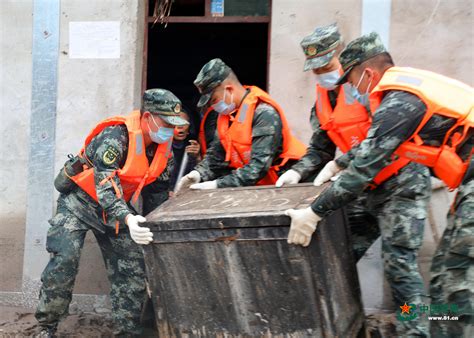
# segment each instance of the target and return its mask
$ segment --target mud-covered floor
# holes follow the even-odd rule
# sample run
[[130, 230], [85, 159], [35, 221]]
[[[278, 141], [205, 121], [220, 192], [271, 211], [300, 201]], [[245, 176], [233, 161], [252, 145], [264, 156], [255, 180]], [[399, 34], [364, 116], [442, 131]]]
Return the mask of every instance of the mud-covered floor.
[[[70, 314], [66, 319], [62, 321], [57, 332], [59, 337], [113, 337], [112, 332], [112, 322], [110, 314], [82, 313]], [[0, 309], [0, 337], [24, 337], [33, 336], [39, 332], [39, 328], [33, 314], [32, 310], [18, 307], [6, 307], [2, 306]]]
[[[57, 334], [58, 338], [69, 337], [113, 337], [113, 325], [110, 313], [103, 314], [78, 312], [70, 315], [60, 323]], [[4, 338], [17, 337], [32, 337], [39, 332], [39, 328], [33, 314], [32, 310], [19, 307], [14, 307], [0, 306], [0, 337]], [[394, 337], [394, 333], [393, 316], [388, 314], [366, 316], [366, 327], [370, 337]], [[157, 337], [156, 331], [148, 327], [143, 337]]]

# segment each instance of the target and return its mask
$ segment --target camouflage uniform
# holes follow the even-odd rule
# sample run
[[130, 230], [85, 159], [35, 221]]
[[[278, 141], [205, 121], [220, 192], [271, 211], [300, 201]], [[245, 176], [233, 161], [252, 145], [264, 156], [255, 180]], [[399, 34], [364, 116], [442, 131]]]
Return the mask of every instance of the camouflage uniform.
[[[215, 111], [213, 109], [208, 115], [204, 124], [204, 133], [206, 145], [210, 145], [214, 139], [215, 135], [216, 135], [217, 125], [217, 119], [219, 114]], [[201, 119], [204, 116], [202, 115]]]
[[[426, 168], [417, 164], [411, 163], [374, 189], [362, 189], [349, 200], [346, 206], [354, 254], [357, 260], [361, 258], [365, 252], [378, 237], [382, 235], [382, 251], [385, 275], [391, 287], [395, 303], [421, 303], [421, 297], [425, 295], [423, 283], [416, 260], [418, 251], [422, 243], [424, 222], [431, 189], [430, 185], [429, 172]], [[334, 159], [336, 147], [325, 131], [320, 128], [318, 117], [313, 106], [311, 113], [312, 126], [314, 130], [307, 153], [292, 169], [298, 172], [303, 180], [310, 176], [318, 173], [329, 161]], [[340, 37], [335, 24], [318, 28], [310, 35], [304, 38], [301, 44], [308, 58], [305, 65], [305, 70], [323, 67], [332, 59], [327, 57], [327, 48], [336, 48]], [[400, 334], [427, 335], [427, 328], [416, 322], [407, 322], [397, 329]], [[335, 161], [340, 168], [348, 168], [359, 149], [355, 147]], [[329, 90], [328, 94], [332, 106], [335, 107], [337, 95], [335, 90]], [[317, 62], [319, 58], [308, 54], [307, 50], [321, 52], [325, 60]], [[388, 165], [390, 161], [383, 161], [383, 167]], [[381, 168], [373, 170], [374, 176]]]
[[[313, 211], [319, 215], [324, 216], [353, 200], [362, 192], [381, 169], [385, 167], [396, 149], [413, 134], [425, 115], [426, 107], [420, 98], [410, 93], [402, 91], [388, 91], [374, 114], [373, 122], [367, 137], [360, 145], [356, 151], [348, 156], [353, 156], [347, 169], [335, 183], [315, 200], [312, 205]], [[466, 177], [459, 190], [461, 197], [457, 198], [458, 205], [454, 215], [454, 221], [448, 226], [437, 254], [439, 260], [434, 262], [440, 275], [433, 275], [432, 286], [432, 296], [435, 301], [457, 301], [460, 308], [467, 304], [461, 311], [465, 314], [470, 314], [473, 288], [472, 283], [473, 240], [472, 229], [473, 192], [472, 178]], [[394, 273], [392, 278], [399, 291], [411, 287], [402, 276], [405, 270], [416, 264], [416, 248], [421, 244], [416, 235], [422, 232], [422, 220], [425, 216], [425, 207], [427, 196], [427, 186], [419, 184], [408, 190], [399, 185], [401, 179], [407, 181], [407, 186], [413, 182], [409, 174], [402, 173], [396, 177], [384, 183], [380, 188], [393, 192], [398, 202], [391, 207], [382, 209], [382, 214], [397, 225], [390, 230], [385, 237], [382, 230], [383, 245], [393, 248], [398, 257], [394, 260], [385, 259], [385, 264], [389, 264]], [[343, 68], [346, 72], [339, 82], [343, 82], [353, 66], [386, 51], [375, 32], [352, 41], [342, 53], [340, 58]], [[419, 135], [427, 145], [440, 146], [446, 133], [454, 124], [455, 120], [434, 115], [422, 129]], [[420, 222], [409, 228], [401, 226], [406, 222], [401, 212], [406, 209], [411, 209], [413, 213], [412, 217]], [[401, 305], [406, 301], [417, 304], [417, 297], [406, 299], [392, 287], [396, 301]], [[444, 321], [434, 325], [458, 327], [467, 325], [456, 321]], [[461, 152], [468, 155], [472, 150], [473, 136], [463, 145], [467, 150]], [[427, 172], [415, 170], [413, 163], [408, 168], [418, 175], [425, 177]], [[371, 192], [376, 200], [382, 201], [384, 196]], [[411, 207], [414, 200], [424, 205], [417, 208]], [[411, 322], [398, 321], [398, 325]], [[441, 334], [432, 329], [433, 335]], [[463, 320], [472, 320], [466, 315]], [[458, 299], [464, 296], [464, 302]]]
[[[431, 337], [456, 337], [469, 336], [469, 328], [474, 322], [473, 315], [474, 303], [474, 172], [474, 159], [471, 158], [470, 167], [471, 171], [460, 186], [451, 209], [448, 215], [448, 222], [438, 247], [434, 255], [431, 270], [430, 294], [432, 299], [432, 304], [456, 304], [459, 311], [451, 311], [450, 315], [455, 316], [464, 315], [457, 321], [431, 321]], [[471, 138], [471, 150], [474, 143], [474, 134]]]
[[[282, 123], [278, 112], [271, 106], [265, 103], [258, 103], [254, 114], [252, 126], [252, 137], [251, 158], [248, 164], [239, 169], [233, 170], [225, 161], [226, 152], [223, 148], [218, 136], [214, 136], [214, 139], [210, 145], [202, 162], [194, 168], [200, 173], [202, 181], [216, 180], [218, 188], [241, 186], [250, 186], [254, 185], [267, 174], [270, 167], [278, 161], [283, 148]], [[194, 83], [200, 91], [202, 95], [198, 103], [199, 107], [206, 106], [212, 94], [213, 90], [225, 80], [232, 71], [221, 59], [213, 59], [203, 66]], [[288, 169], [295, 161], [289, 161], [286, 165], [282, 167], [278, 173], [279, 175]]]
[[[42, 274], [42, 284], [39, 303], [35, 315], [41, 326], [54, 331], [59, 321], [67, 315], [76, 276], [78, 272], [81, 251], [87, 231], [92, 230], [101, 249], [111, 286], [110, 295], [112, 303], [112, 314], [116, 327], [117, 334], [140, 334], [142, 330], [140, 323], [141, 308], [145, 297], [145, 270], [142, 252], [138, 245], [131, 239], [129, 231], [125, 224], [125, 217], [130, 213], [135, 214], [134, 208], [121, 198], [117, 198], [111, 180], [121, 189], [119, 177], [115, 176], [103, 184], [99, 183], [125, 164], [128, 152], [128, 132], [125, 125], [108, 126], [90, 141], [85, 153], [93, 165], [98, 203], [77, 186], [70, 192], [59, 196], [56, 215], [49, 221], [51, 226], [48, 231], [46, 247], [51, 256], [50, 260]], [[144, 109], [152, 111], [148, 101], [168, 98], [167, 91], [162, 93], [158, 90], [147, 90], [144, 97]], [[149, 160], [153, 158], [157, 145], [153, 143], [145, 149]], [[168, 176], [174, 162], [170, 160], [162, 176]], [[176, 116], [160, 116], [169, 123], [176, 123]], [[116, 236], [114, 228], [116, 220], [120, 222], [120, 231]]]

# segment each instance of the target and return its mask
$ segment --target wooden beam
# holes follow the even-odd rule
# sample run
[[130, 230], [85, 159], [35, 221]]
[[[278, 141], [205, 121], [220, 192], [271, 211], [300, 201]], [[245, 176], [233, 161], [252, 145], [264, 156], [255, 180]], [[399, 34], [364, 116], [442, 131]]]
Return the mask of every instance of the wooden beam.
[[[239, 16], [217, 17], [195, 16], [171, 16], [162, 21], [165, 23], [270, 23], [270, 16]], [[148, 23], [152, 23], [156, 20], [152, 17], [148, 17]], [[156, 24], [160, 23], [158, 20]]]
[[210, 18], [211, 16], [211, 0], [205, 0], [205, 14], [204, 14], [206, 18]]

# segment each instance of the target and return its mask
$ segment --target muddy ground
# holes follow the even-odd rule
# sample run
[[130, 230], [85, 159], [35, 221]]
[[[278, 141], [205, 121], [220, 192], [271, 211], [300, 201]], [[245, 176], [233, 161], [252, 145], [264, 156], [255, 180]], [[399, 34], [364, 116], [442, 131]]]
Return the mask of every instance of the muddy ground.
[[[79, 312], [70, 315], [60, 323], [58, 330], [58, 338], [67, 337], [99, 337], [104, 338], [113, 337], [113, 326], [110, 313], [100, 314]], [[12, 307], [0, 306], [0, 337], [5, 338], [28, 337], [33, 337], [39, 330], [39, 329], [32, 310], [19, 307]], [[367, 330], [370, 334], [370, 337], [394, 337], [393, 316], [386, 314], [367, 316]], [[143, 337], [157, 337], [156, 331], [148, 327]]]

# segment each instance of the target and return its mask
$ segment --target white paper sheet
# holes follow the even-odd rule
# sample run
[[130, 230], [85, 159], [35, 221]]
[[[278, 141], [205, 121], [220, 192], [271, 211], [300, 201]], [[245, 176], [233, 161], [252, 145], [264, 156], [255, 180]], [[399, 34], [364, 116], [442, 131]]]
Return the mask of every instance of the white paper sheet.
[[111, 21], [81, 22], [69, 22], [69, 58], [90, 59], [113, 59], [120, 58], [120, 21]]

